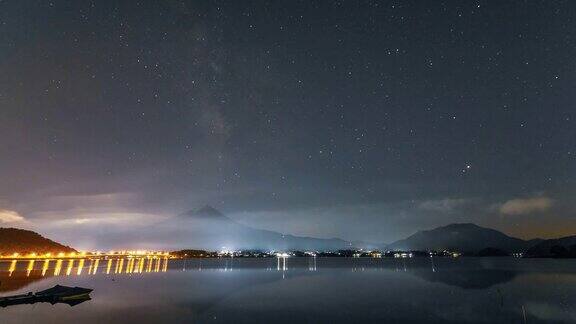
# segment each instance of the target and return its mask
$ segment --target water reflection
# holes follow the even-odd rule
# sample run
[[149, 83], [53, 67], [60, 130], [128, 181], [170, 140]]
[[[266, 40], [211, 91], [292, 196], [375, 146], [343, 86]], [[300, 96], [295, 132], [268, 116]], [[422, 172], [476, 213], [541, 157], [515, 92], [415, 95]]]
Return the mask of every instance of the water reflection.
[[277, 257], [277, 270], [280, 271], [280, 270], [285, 271], [287, 270], [287, 266], [286, 261], [287, 261], [287, 257], [284, 257], [281, 256]]
[[168, 269], [168, 258], [152, 257], [143, 257], [141, 258], [112, 259], [102, 260], [98, 258], [92, 259], [69, 259], [65, 260], [61, 259], [18, 260], [0, 261], [0, 293], [13, 291], [21, 289], [34, 282], [39, 281], [45, 278], [64, 275], [69, 276], [95, 275], [100, 274], [110, 275], [114, 266], [114, 274], [127, 274], [161, 272], [166, 272]]
[[34, 266], [34, 264], [35, 260], [30, 260], [28, 263], [27, 270], [26, 268], [27, 274], [27, 276], [29, 276], [31, 271], [33, 270]]
[[59, 276], [61, 271], [63, 260], [57, 260], [56, 263], [54, 270], [54, 276]]
[[74, 259], [73, 261], [72, 259], [68, 261], [68, 266], [66, 271], [66, 275], [68, 276], [72, 273], [72, 269], [74, 265]]
[[[196, 259], [192, 260], [138, 259], [84, 259], [84, 269], [78, 277], [79, 260], [74, 261], [70, 276], [65, 276], [70, 260], [50, 260], [44, 275], [45, 260], [37, 261], [27, 277], [28, 262], [20, 261], [14, 266], [12, 261], [0, 263], [2, 287], [6, 284], [13, 285], [16, 278], [47, 280], [37, 287], [58, 284], [73, 285], [94, 288], [96, 294], [93, 300], [73, 310], [42, 305], [3, 310], [1, 323], [42, 322], [102, 323], [123, 323], [127, 322], [152, 323], [226, 322], [245, 323], [290, 323], [297, 322], [348, 323], [352, 322], [427, 323], [526, 323], [576, 322], [576, 295], [572, 293], [576, 284], [576, 263], [569, 260], [530, 260], [477, 258], [463, 258], [459, 260], [436, 258], [421, 258], [410, 260], [381, 259], [307, 258], [290, 257], [283, 259], [272, 258], [260, 259]], [[57, 267], [62, 268], [60, 277], [54, 276]], [[144, 274], [164, 271], [168, 273], [159, 275]], [[109, 280], [121, 277], [139, 280]]]
[[411, 272], [415, 275], [420, 278], [430, 282], [439, 282], [447, 285], [459, 287], [465, 289], [486, 289], [498, 284], [502, 284], [510, 281], [516, 277], [519, 273], [508, 270], [489, 269], [479, 270], [457, 271], [448, 271], [438, 272], [434, 269], [431, 271], [418, 270]]

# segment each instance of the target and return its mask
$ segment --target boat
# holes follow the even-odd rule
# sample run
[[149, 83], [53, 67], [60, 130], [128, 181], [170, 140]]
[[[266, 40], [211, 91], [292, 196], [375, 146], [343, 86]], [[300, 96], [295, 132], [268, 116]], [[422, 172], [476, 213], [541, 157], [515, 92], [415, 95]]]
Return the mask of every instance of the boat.
[[72, 287], [57, 285], [51, 288], [34, 293], [30, 292], [26, 294], [14, 295], [12, 296], [0, 297], [0, 307], [4, 307], [25, 304], [33, 304], [39, 302], [47, 302], [53, 305], [57, 303], [65, 303], [71, 306], [74, 306], [91, 299], [90, 294], [93, 290], [93, 289], [77, 287]]

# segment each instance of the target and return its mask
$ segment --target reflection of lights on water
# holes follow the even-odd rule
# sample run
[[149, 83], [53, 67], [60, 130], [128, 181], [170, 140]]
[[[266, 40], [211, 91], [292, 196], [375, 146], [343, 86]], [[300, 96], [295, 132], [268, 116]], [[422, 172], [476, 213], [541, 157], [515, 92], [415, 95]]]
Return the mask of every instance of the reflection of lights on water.
[[277, 270], [280, 271], [280, 270], [285, 271], [287, 270], [287, 266], [286, 261], [289, 256], [287, 253], [278, 253], [277, 256]]
[[148, 262], [146, 272], [151, 272], [152, 268], [153, 259], [148, 259]]
[[133, 273], [137, 273], [138, 271], [139, 264], [137, 264], [136, 259], [132, 259], [132, 271]]
[[78, 268], [77, 269], [77, 275], [81, 275], [84, 265], [85, 260], [84, 259], [80, 259]]
[[46, 259], [48, 260], [45, 260], [42, 268], [42, 274], [40, 275], [45, 276], [46, 273], [49, 267], [50, 260]]
[[126, 265], [125, 272], [125, 273], [129, 274], [127, 273], [132, 273], [134, 259], [128, 259], [128, 261]]
[[[97, 275], [100, 267], [100, 259], [78, 259], [78, 263], [75, 259], [43, 259], [21, 260], [19, 261], [26, 264], [25, 271], [26, 276], [30, 277], [36, 274], [43, 277], [47, 276], [72, 275]], [[141, 258], [115, 259], [110, 259], [106, 260], [106, 272], [103, 268], [101, 272], [107, 274], [111, 274], [113, 263], [115, 263], [114, 273], [121, 274], [123, 273], [130, 274], [158, 272], [167, 272], [169, 259], [168, 257], [160, 258], [143, 257]], [[10, 261], [7, 271], [8, 276], [11, 277], [18, 267], [19, 260], [14, 259]], [[62, 270], [65, 261], [66, 267], [65, 271]], [[41, 262], [41, 266], [34, 266]]]
[[134, 259], [128, 259], [125, 270], [124, 272], [127, 273], [132, 273], [132, 271], [133, 263]]
[[309, 259], [309, 271], [317, 271], [317, 259], [315, 255], [313, 257]]
[[116, 269], [115, 273], [122, 273], [124, 261], [124, 259], [119, 259], [118, 261], [117, 259], [116, 265]]
[[136, 272], [134, 271], [135, 269], [135, 261], [136, 261], [135, 259], [131, 259], [130, 266], [130, 273]]
[[92, 274], [94, 274], [94, 276], [97, 272], [98, 266], [99, 268], [99, 263], [100, 259], [96, 259], [95, 261], [93, 270]]
[[106, 274], [109, 274], [111, 269], [112, 263], [112, 259], [109, 259], [107, 265], [106, 270]]
[[30, 260], [27, 267], [27, 276], [29, 276], [31, 271], [33, 270], [34, 266], [34, 264], [35, 260]]
[[141, 272], [141, 268], [142, 260], [144, 259], [138, 259], [136, 263], [136, 264], [134, 272], [136, 273], [140, 273]]
[[69, 276], [71, 274], [74, 263], [74, 260], [70, 260], [69, 259], [68, 264], [66, 271], [66, 275]]
[[54, 271], [54, 275], [56, 276], [60, 274], [62, 266], [63, 260], [57, 260]]
[[143, 259], [138, 259], [134, 261], [135, 265], [134, 266], [134, 271], [132, 272], [136, 273], [140, 273], [141, 260]]
[[15, 260], [14, 259], [11, 263], [9, 270], [9, 276], [11, 276], [13, 272], [16, 268], [17, 261]]
[[160, 268], [160, 259], [156, 259], [156, 263], [155, 272], [159, 272]]

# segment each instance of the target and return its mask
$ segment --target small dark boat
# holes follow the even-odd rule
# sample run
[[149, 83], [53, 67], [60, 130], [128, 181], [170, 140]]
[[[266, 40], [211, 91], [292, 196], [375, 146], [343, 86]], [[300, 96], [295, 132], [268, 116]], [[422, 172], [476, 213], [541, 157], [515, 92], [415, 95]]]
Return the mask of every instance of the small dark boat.
[[71, 306], [74, 306], [83, 302], [91, 299], [89, 295], [93, 290], [92, 289], [77, 287], [71, 287], [56, 285], [54, 287], [34, 293], [30, 292], [26, 294], [17, 295], [4, 297], [0, 297], [0, 306], [4, 307], [23, 304], [33, 304], [39, 302], [47, 302], [52, 304], [61, 303], [65, 303]]

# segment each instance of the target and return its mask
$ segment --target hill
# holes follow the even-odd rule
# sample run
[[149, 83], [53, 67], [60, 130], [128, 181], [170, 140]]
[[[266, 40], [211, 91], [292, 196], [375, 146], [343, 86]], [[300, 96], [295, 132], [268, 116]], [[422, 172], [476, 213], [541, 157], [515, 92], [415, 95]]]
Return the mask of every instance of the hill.
[[21, 254], [36, 253], [40, 254], [66, 252], [64, 253], [76, 252], [75, 250], [67, 246], [58, 243], [44, 237], [37, 233], [32, 231], [13, 228], [0, 228], [0, 255], [9, 255], [16, 252]]
[[527, 257], [545, 257], [566, 258], [564, 257], [576, 258], [576, 236], [570, 236], [557, 239], [551, 239], [545, 240], [535, 245], [527, 250], [524, 255]]
[[458, 223], [436, 228], [431, 230], [420, 231], [412, 235], [405, 239], [394, 242], [386, 247], [389, 250], [450, 250], [455, 251], [477, 253], [483, 249], [490, 248], [501, 250], [510, 253], [523, 251], [539, 241], [526, 241], [508, 236], [503, 233], [493, 229], [486, 228], [470, 223]]

